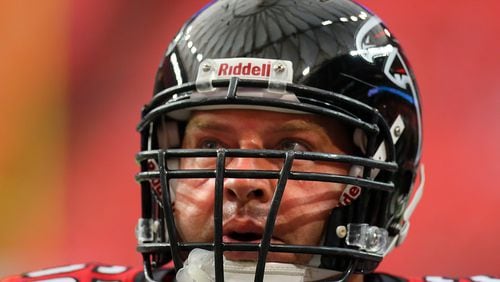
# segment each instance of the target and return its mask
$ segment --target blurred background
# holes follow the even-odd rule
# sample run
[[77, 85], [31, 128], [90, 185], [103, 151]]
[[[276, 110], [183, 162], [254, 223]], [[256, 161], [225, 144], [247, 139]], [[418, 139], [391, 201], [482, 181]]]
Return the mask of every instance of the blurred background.
[[[204, 5], [204, 1], [47, 0], [43, 1], [0, 1], [0, 276], [50, 266], [89, 261], [140, 266], [141, 260], [135, 249], [134, 227], [139, 214], [139, 189], [133, 178], [138, 169], [133, 158], [139, 147], [139, 137], [135, 130], [141, 107], [151, 96], [154, 74], [168, 43], [185, 20]], [[403, 246], [395, 250], [383, 263], [379, 270], [402, 275], [417, 276], [426, 274], [455, 276], [481, 274], [500, 275], [500, 185], [497, 177], [500, 173], [500, 57], [499, 53], [500, 39], [499, 0], [470, 1], [466, 0], [431, 1], [360, 0], [380, 16], [402, 43], [415, 71], [422, 95], [424, 126], [424, 161], [427, 179], [424, 197], [413, 218], [410, 234]]]

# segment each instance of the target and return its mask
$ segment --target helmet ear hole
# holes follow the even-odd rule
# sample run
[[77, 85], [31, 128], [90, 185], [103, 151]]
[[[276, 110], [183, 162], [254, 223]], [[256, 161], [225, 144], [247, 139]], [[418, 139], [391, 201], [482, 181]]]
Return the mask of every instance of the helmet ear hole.
[[397, 192], [393, 194], [390, 207], [390, 212], [393, 216], [390, 223], [394, 223], [398, 224], [402, 217], [405, 209], [409, 200], [411, 195], [414, 182], [416, 177], [416, 173], [411, 170], [405, 169], [400, 172], [400, 175], [395, 177], [396, 185], [401, 188]]
[[414, 170], [410, 170], [406, 169], [402, 171], [402, 176], [399, 178], [401, 182], [399, 185], [401, 185], [401, 187], [405, 187], [407, 189], [402, 189], [401, 192], [408, 195], [411, 193], [411, 189], [416, 179], [416, 175], [417, 175]]

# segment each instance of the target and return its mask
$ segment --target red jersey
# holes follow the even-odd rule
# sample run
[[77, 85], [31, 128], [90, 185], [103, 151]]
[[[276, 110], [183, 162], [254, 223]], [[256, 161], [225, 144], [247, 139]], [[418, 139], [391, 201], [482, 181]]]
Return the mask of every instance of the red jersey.
[[[142, 268], [111, 265], [106, 265], [95, 263], [85, 263], [81, 264], [75, 264], [44, 269], [25, 273], [0, 279], [1, 282], [28, 282], [33, 281], [56, 282], [82, 282], [86, 281], [93, 282], [109, 281], [118, 282], [137, 282], [146, 281]], [[175, 276], [173, 269], [162, 269], [155, 272], [154, 277], [156, 281], [172, 281]]]
[[[33, 281], [54, 282], [83, 282], [87, 281], [92, 282], [139, 282], [146, 281], [142, 268], [111, 265], [106, 265], [94, 263], [86, 263], [82, 264], [75, 264], [45, 269], [29, 272], [19, 275], [7, 277], [0, 280], [2, 282], [29, 282]], [[364, 276], [364, 282], [500, 282], [500, 279], [488, 276], [482, 275], [473, 276], [468, 278], [453, 278], [437, 276], [428, 276], [416, 278], [406, 278], [380, 273], [371, 273]], [[175, 271], [170, 268], [155, 270], [154, 277], [155, 281], [159, 281], [170, 282], [175, 281]]]

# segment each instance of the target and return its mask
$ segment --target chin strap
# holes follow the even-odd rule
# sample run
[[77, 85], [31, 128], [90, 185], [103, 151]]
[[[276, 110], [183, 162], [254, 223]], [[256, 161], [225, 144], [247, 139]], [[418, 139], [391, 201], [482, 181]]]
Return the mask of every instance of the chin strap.
[[[266, 263], [264, 279], [265, 282], [279, 282], [283, 281], [290, 282], [320, 281], [329, 278], [338, 276], [342, 273], [336, 271], [286, 263], [281, 263], [269, 262]], [[213, 252], [201, 249], [194, 249], [189, 255], [182, 268], [178, 272], [176, 276], [177, 281], [182, 282], [198, 282], [215, 281], [214, 260], [214, 256]], [[224, 258], [224, 281], [234, 282], [238, 281], [254, 281], [257, 262], [245, 261], [232, 261]]]
[[402, 244], [406, 238], [409, 230], [410, 224], [410, 218], [421, 199], [423, 195], [425, 182], [425, 171], [422, 163], [420, 166], [420, 179], [419, 184], [411, 201], [406, 208], [403, 215], [402, 226], [399, 234], [393, 237], [384, 255], [384, 256], [388, 254], [393, 248]]
[[408, 233], [409, 228], [410, 224], [409, 220], [415, 209], [417, 205], [420, 201], [423, 195], [424, 188], [425, 182], [425, 172], [423, 164], [421, 164], [420, 167], [420, 182], [417, 188], [412, 200], [411, 201], [408, 205], [403, 215], [403, 226], [401, 230], [397, 245], [400, 245], [405, 239]]

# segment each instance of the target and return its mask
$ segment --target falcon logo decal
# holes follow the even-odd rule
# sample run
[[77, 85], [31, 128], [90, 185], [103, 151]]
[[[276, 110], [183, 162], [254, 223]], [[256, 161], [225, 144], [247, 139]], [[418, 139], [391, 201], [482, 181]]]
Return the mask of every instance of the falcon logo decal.
[[356, 36], [356, 50], [349, 53], [354, 56], [358, 55], [368, 62], [370, 63], [374, 63], [375, 59], [381, 57], [386, 58], [383, 71], [387, 78], [400, 88], [408, 90], [413, 94], [415, 93], [415, 88], [411, 79], [408, 68], [400, 53], [398, 48], [388, 43], [387, 38], [391, 36], [388, 30], [381, 24], [381, 20], [377, 17], [372, 17], [362, 26]]

